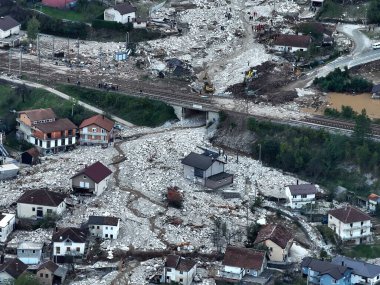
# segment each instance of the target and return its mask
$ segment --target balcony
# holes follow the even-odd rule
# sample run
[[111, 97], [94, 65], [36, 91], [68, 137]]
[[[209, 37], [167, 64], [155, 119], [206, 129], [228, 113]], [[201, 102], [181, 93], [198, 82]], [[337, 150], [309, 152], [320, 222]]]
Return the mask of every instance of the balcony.
[[361, 230], [367, 230], [371, 228], [371, 226], [369, 225], [356, 225], [358, 226], [348, 227], [344, 228], [343, 231]]

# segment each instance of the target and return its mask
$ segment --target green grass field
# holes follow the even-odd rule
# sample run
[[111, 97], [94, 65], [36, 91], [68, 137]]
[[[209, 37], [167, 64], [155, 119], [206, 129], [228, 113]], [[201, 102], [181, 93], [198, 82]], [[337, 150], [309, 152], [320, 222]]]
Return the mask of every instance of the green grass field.
[[90, 2], [86, 9], [77, 9], [72, 10], [66, 9], [60, 9], [44, 6], [39, 7], [37, 9], [46, 14], [54, 18], [59, 19], [64, 19], [73, 21], [84, 22], [91, 22], [95, 18], [101, 14], [102, 14], [105, 8], [101, 4], [94, 2]]
[[362, 244], [353, 247], [349, 249], [344, 250], [344, 254], [350, 257], [361, 258], [379, 258], [380, 256], [380, 244], [376, 244], [370, 245]]
[[169, 120], [176, 119], [175, 113], [173, 108], [165, 103], [158, 101], [145, 98], [139, 98], [125, 95], [113, 92], [102, 91], [70, 85], [59, 85], [56, 89], [69, 95], [77, 99], [85, 102], [102, 109], [102, 110], [120, 117], [136, 125], [148, 126], [153, 127], [161, 125]]
[[330, 1], [326, 1], [322, 10], [319, 16], [319, 19], [362, 19], [366, 18], [366, 4], [365, 4], [347, 5], [349, 4], [344, 5]]

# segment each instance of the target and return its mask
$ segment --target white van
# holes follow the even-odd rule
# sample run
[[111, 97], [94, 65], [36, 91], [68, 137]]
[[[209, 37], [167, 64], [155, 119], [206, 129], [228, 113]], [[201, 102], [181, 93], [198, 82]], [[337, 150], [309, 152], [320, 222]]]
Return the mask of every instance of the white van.
[[377, 43], [373, 43], [372, 46], [373, 49], [380, 49], [380, 42], [375, 42]]

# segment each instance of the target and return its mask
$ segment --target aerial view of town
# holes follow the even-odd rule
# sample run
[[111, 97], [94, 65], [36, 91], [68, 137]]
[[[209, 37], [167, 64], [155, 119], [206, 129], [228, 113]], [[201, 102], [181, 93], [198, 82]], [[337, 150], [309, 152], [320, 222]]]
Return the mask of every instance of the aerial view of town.
[[329, 285], [380, 284], [380, 0], [0, 0], [0, 285], [150, 285], [154, 284], [185, 285], [305, 285], [312, 284]]

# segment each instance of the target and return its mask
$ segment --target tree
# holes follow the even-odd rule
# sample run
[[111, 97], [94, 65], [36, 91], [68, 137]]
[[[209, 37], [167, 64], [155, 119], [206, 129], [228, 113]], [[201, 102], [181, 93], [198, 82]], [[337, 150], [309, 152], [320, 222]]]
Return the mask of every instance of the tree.
[[41, 284], [35, 276], [29, 273], [25, 273], [27, 274], [23, 274], [16, 279], [14, 283], [14, 285], [39, 285]]
[[361, 114], [357, 116], [355, 120], [355, 124], [353, 136], [354, 139], [357, 144], [362, 145], [364, 142], [369, 136], [371, 132], [371, 121], [367, 115], [365, 109], [361, 110]]
[[248, 227], [247, 234], [247, 241], [245, 246], [249, 248], [253, 247], [255, 239], [256, 239], [261, 227], [258, 223], [253, 223]]
[[369, 24], [370, 23], [380, 23], [380, 0], [372, 0], [369, 5], [367, 12], [367, 16]]
[[39, 32], [40, 26], [40, 22], [34, 17], [28, 21], [27, 26], [27, 35], [30, 41], [34, 41], [37, 37]]

